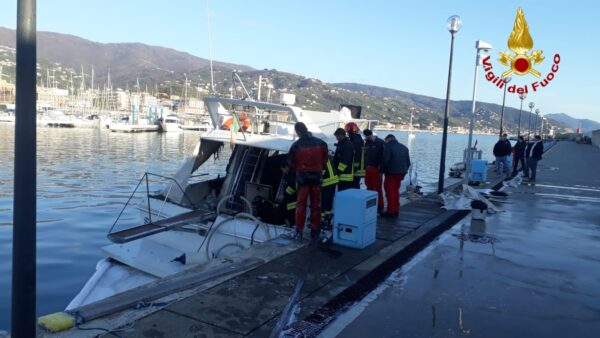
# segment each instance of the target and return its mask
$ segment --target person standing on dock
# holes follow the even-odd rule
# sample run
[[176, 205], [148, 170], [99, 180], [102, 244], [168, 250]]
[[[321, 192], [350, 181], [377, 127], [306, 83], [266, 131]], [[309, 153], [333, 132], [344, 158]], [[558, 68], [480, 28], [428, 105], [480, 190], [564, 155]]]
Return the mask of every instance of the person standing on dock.
[[365, 145], [365, 184], [368, 190], [375, 191], [378, 193], [378, 212], [381, 213], [383, 212], [384, 203], [382, 189], [382, 175], [380, 171], [383, 156], [384, 142], [376, 136], [375, 136], [371, 130], [365, 129], [363, 132], [366, 140]]
[[338, 175], [338, 191], [342, 191], [348, 189], [353, 188], [354, 173], [353, 168], [353, 162], [354, 152], [353, 147], [343, 128], [337, 128], [334, 134], [337, 140], [333, 163], [334, 167]]
[[310, 197], [310, 218], [311, 238], [317, 237], [320, 231], [321, 215], [321, 190], [322, 172], [326, 165], [328, 158], [328, 153], [327, 144], [320, 139], [312, 136], [309, 132], [305, 124], [301, 122], [297, 122], [294, 127], [299, 139], [293, 143], [288, 154], [288, 160], [296, 174], [297, 191], [296, 210], [296, 228], [297, 234], [301, 239], [306, 219], [306, 214], [307, 202]]
[[334, 168], [333, 163], [332, 156], [328, 156], [328, 159], [325, 167], [322, 172], [323, 178], [321, 188], [321, 219], [322, 223], [327, 230], [331, 229], [331, 224], [333, 204], [336, 189], [339, 179]]
[[542, 159], [543, 149], [543, 143], [540, 136], [536, 135], [534, 138], [534, 142], [528, 144], [526, 150], [526, 168], [524, 177], [529, 179], [530, 182], [535, 182], [536, 178], [537, 164]]
[[[495, 170], [495, 174], [498, 176], [502, 174], [502, 171], [507, 177], [509, 174], [509, 167], [508, 158], [512, 151], [512, 147], [510, 143], [507, 138], [507, 134], [503, 134], [500, 139], [495, 145], [493, 149], [493, 153], [496, 158]], [[502, 165], [502, 170], [501, 172], [500, 165]]]
[[400, 201], [399, 197], [400, 193], [400, 185], [411, 164], [409, 151], [407, 147], [397, 141], [394, 135], [390, 134], [384, 138], [385, 143], [383, 153], [381, 168], [382, 173], [385, 175], [384, 182], [384, 188], [387, 201], [387, 211], [381, 215], [387, 217], [398, 217], [400, 205]]
[[[517, 172], [525, 169], [525, 154], [526, 144], [523, 136], [519, 136], [517, 142], [513, 148], [514, 153], [513, 156], [513, 171], [512, 176], [516, 176]], [[520, 161], [521, 165], [520, 169], [517, 168]]]
[[286, 215], [285, 219], [289, 226], [295, 225], [295, 216], [297, 195], [296, 190], [297, 189], [295, 175], [294, 171], [290, 170], [287, 161], [282, 164], [280, 168], [285, 179], [285, 186], [283, 203], [285, 203]]
[[345, 130], [353, 146], [354, 153], [353, 156], [354, 175], [353, 184], [353, 188], [360, 189], [360, 181], [365, 175], [365, 154], [364, 141], [361, 136], [359, 127], [354, 122], [350, 122], [345, 125]]

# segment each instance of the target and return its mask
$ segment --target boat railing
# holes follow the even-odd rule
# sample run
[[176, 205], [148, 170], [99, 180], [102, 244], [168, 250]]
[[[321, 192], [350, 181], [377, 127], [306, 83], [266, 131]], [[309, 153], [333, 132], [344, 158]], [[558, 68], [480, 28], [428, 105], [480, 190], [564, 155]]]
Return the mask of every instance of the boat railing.
[[255, 127], [252, 128], [253, 133], [265, 133], [277, 135], [281, 134], [286, 135], [293, 134], [293, 126], [295, 123], [287, 112], [258, 112], [254, 114], [252, 121]]
[[[140, 194], [139, 190], [143, 183], [145, 186], [145, 195], [143, 199], [146, 206], [137, 205], [135, 209], [147, 208], [147, 216], [144, 217], [144, 225], [135, 224], [134, 228], [146, 227], [155, 223], [165, 218], [162, 214], [163, 209], [170, 196], [174, 190], [182, 194], [182, 199], [188, 202], [188, 207], [196, 211], [197, 207], [186, 193], [185, 189], [180, 184], [176, 179], [169, 177], [149, 172], [145, 172], [138, 182], [134, 190], [131, 194], [108, 232], [108, 236], [112, 241], [111, 236], [115, 233], [115, 228], [124, 214], [126, 210], [130, 205], [135, 196]], [[150, 190], [150, 177], [154, 177], [163, 180], [170, 181], [169, 186], [165, 193], [159, 196], [151, 195]], [[153, 211], [152, 209], [151, 198], [158, 199], [161, 201], [160, 207], [158, 211]], [[120, 229], [116, 232], [121, 232], [129, 230]], [[144, 193], [143, 189], [140, 193]]]

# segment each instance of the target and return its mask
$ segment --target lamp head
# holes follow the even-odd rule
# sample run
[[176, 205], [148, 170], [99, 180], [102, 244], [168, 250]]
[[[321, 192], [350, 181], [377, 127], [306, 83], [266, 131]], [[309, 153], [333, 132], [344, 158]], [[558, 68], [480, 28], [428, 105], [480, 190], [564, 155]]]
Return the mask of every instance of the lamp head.
[[535, 111], [538, 116], [540, 113], [540, 109], [536, 109], [536, 111]]
[[475, 46], [478, 52], [489, 52], [491, 49], [492, 51], [492, 45], [489, 43], [482, 40], [477, 40]]
[[506, 84], [510, 82], [512, 78], [510, 77], [512, 76], [507, 76], [503, 78], [502, 81]]
[[523, 93], [521, 94], [519, 94], [519, 98], [522, 100], [524, 100], [527, 96], [527, 94]]
[[450, 33], [453, 34], [459, 31], [462, 25], [462, 21], [458, 15], [454, 15], [450, 17], [449, 17], [447, 21], [447, 28]]
[[536, 106], [535, 105], [534, 102], [530, 102], [529, 104], [529, 108], [532, 109]]

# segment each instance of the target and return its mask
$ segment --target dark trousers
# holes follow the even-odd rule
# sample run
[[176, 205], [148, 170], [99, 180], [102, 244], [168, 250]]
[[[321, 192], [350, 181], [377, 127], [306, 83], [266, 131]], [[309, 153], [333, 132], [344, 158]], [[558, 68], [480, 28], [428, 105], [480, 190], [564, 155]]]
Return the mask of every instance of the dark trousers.
[[354, 176], [352, 188], [359, 189], [360, 189], [360, 181], [362, 177], [358, 176]]
[[346, 190], [352, 188], [354, 188], [354, 182], [352, 181], [339, 181], [337, 185], [337, 191], [341, 191]]
[[310, 225], [312, 230], [318, 230], [320, 225], [321, 213], [321, 188], [319, 184], [315, 185], [310, 185], [300, 186], [297, 191], [296, 214], [296, 231], [303, 231], [305, 225], [307, 204], [308, 199], [310, 198]]
[[384, 202], [382, 190], [382, 176], [377, 167], [367, 167], [365, 177], [365, 184], [368, 190], [375, 191], [378, 193], [378, 208], [383, 210]]
[[400, 203], [399, 198], [400, 193], [399, 191], [401, 183], [404, 177], [404, 174], [385, 174], [384, 184], [384, 188], [387, 201], [387, 214], [399, 214]]
[[518, 171], [517, 168], [520, 161], [521, 167], [519, 170], [525, 170], [525, 159], [524, 157], [518, 158], [514, 157], [513, 160], [513, 172], [515, 173]]
[[534, 158], [527, 158], [526, 160], [526, 164], [525, 177], [529, 177], [533, 180], [537, 179], [536, 178], [537, 165], [539, 160]]
[[323, 220], [328, 216], [330, 216], [333, 208], [333, 204], [336, 187], [337, 185], [333, 184], [328, 186], [322, 187], [321, 192], [321, 213]]

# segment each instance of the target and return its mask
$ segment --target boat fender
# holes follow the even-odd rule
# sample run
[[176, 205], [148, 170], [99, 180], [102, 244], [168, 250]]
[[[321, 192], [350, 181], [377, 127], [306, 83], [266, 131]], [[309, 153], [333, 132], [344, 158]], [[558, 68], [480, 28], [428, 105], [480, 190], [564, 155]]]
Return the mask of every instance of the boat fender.
[[59, 312], [47, 315], [38, 318], [38, 325], [47, 330], [54, 333], [72, 328], [75, 324], [75, 317], [64, 312]]

